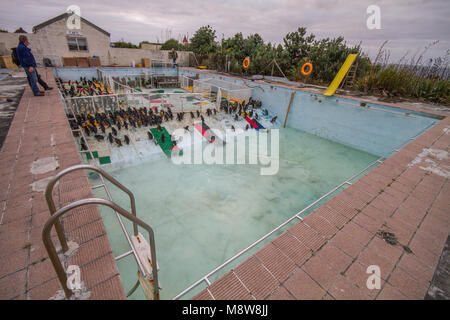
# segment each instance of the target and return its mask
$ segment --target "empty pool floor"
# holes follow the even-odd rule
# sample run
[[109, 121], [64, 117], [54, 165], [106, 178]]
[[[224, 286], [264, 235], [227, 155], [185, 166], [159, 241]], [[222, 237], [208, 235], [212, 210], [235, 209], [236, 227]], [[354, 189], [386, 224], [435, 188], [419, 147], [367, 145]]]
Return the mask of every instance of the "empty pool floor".
[[[239, 266], [235, 268], [198, 295], [199, 299], [424, 299], [450, 229], [450, 185], [447, 177], [441, 177], [443, 167], [450, 165], [449, 159], [432, 153], [416, 158], [426, 148], [448, 151], [450, 120], [446, 118], [388, 160], [280, 236]], [[49, 215], [42, 189], [46, 180], [60, 170], [82, 162], [77, 147], [69, 128], [57, 91], [53, 90], [44, 97], [33, 97], [28, 86], [19, 105], [0, 154], [0, 299], [49, 299], [61, 288], [43, 247], [41, 237], [42, 227]], [[125, 295], [97, 207], [76, 211], [64, 219], [63, 225], [69, 239], [81, 245], [69, 262], [80, 266], [82, 279], [91, 293], [91, 299], [124, 299]], [[92, 195], [87, 175], [70, 175], [61, 182], [55, 199], [62, 205], [71, 201]], [[378, 265], [381, 270], [381, 289], [369, 290], [365, 286], [368, 275], [366, 271], [368, 265]], [[404, 247], [388, 245], [378, 234], [379, 230], [393, 232]], [[52, 71], [40, 69], [49, 84], [55, 87]], [[57, 163], [56, 169], [45, 169], [38, 160], [46, 158], [53, 164]]]

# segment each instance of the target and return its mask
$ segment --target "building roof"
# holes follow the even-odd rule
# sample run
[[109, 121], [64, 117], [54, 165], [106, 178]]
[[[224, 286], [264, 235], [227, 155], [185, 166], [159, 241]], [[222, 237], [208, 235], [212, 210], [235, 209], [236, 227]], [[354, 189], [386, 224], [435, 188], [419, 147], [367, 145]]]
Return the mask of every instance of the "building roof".
[[[68, 17], [69, 15], [70, 14], [66, 12], [58, 16], [44, 22], [33, 27], [33, 32], [37, 32], [36, 31], [62, 19], [64, 19]], [[80, 17], [82, 22], [83, 22], [94, 28], [103, 33], [109, 37], [110, 37], [110, 33], [92, 23], [82, 17]]]

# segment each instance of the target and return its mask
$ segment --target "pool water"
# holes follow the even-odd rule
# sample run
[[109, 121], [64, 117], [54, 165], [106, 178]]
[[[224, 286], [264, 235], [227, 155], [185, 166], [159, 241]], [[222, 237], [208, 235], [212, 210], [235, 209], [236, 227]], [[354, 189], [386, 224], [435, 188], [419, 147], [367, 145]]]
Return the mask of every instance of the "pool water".
[[[280, 165], [277, 175], [262, 176], [258, 165], [175, 165], [168, 159], [149, 161], [121, 168], [110, 169], [111, 174], [134, 193], [136, 200], [137, 215], [154, 229], [159, 267], [159, 280], [162, 287], [161, 299], [170, 299], [191, 284], [258, 239], [338, 185], [376, 160], [378, 156], [362, 151], [289, 127], [280, 131]], [[115, 215], [107, 208], [100, 207], [114, 256], [127, 252], [129, 248]], [[137, 265], [131, 255], [117, 263], [126, 293], [136, 282]], [[108, 183], [114, 201], [126, 209], [130, 209], [128, 196]], [[129, 299], [145, 299], [140, 289]], [[105, 198], [104, 191], [96, 189], [93, 194]], [[128, 231], [132, 233], [131, 224], [125, 221]]]

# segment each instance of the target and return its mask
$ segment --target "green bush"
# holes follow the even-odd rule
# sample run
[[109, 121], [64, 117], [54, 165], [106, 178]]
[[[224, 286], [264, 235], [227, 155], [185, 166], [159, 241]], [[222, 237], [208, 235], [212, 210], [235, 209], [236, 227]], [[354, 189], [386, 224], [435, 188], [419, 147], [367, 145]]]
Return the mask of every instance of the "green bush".
[[[210, 69], [227, 71], [227, 60], [230, 65], [229, 71], [233, 73], [251, 75], [257, 74], [268, 75], [272, 74], [272, 67], [268, 65], [275, 59], [285, 75], [291, 80], [328, 86], [336, 75], [349, 54], [358, 54], [356, 61], [358, 66], [355, 78], [354, 88], [368, 94], [382, 94], [391, 97], [403, 97], [450, 105], [449, 96], [450, 87], [448, 76], [441, 72], [448, 63], [448, 59], [437, 59], [429, 61], [428, 66], [424, 67], [421, 61], [423, 54], [429, 47], [425, 47], [424, 51], [417, 60], [413, 60], [406, 66], [400, 62], [396, 65], [388, 65], [387, 60], [388, 55], [382, 50], [386, 42], [381, 46], [380, 51], [373, 64], [362, 50], [361, 45], [349, 46], [345, 41], [343, 37], [318, 39], [312, 34], [307, 34], [306, 28], [299, 28], [295, 31], [287, 34], [283, 39], [283, 45], [274, 45], [265, 42], [259, 34], [254, 34], [244, 37], [242, 33], [238, 33], [231, 37], [223, 39], [216, 43], [216, 32], [210, 25], [199, 28], [191, 39], [190, 49], [195, 53], [200, 65], [205, 65]], [[308, 76], [301, 75], [300, 70], [307, 61], [313, 65], [313, 72]], [[251, 62], [247, 70], [243, 69], [242, 62], [248, 56]], [[283, 76], [276, 66], [273, 70], [273, 76]], [[379, 60], [384, 56], [385, 61], [381, 64]]]

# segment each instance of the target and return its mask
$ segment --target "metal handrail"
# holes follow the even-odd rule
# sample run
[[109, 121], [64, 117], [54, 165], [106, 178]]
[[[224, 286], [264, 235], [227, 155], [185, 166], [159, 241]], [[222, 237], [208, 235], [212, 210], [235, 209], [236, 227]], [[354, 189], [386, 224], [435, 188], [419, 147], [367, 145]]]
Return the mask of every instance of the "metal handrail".
[[58, 222], [60, 217], [70, 211], [78, 207], [93, 204], [104, 205], [109, 207], [131, 221], [135, 224], [140, 226], [149, 232], [149, 239], [151, 251], [152, 267], [152, 274], [154, 286], [153, 290], [154, 299], [159, 300], [159, 287], [157, 269], [157, 264], [155, 246], [154, 232], [150, 226], [118, 205], [111, 201], [99, 198], [90, 198], [76, 201], [60, 209], [51, 216], [44, 225], [42, 233], [42, 239], [50, 259], [54, 267], [61, 285], [65, 293], [66, 298], [69, 299], [74, 293], [67, 287], [67, 275], [62, 265], [50, 236], [51, 227]]
[[[46, 199], [51, 215], [53, 215], [56, 211], [55, 205], [54, 203], [52, 194], [54, 186], [58, 180], [69, 173], [79, 170], [90, 170], [95, 171], [126, 193], [127, 193], [130, 198], [132, 214], [137, 218], [136, 212], [135, 199], [133, 193], [114, 178], [103, 170], [95, 166], [82, 164], [83, 165], [76, 165], [65, 169], [60, 172], [51, 179], [48, 183], [46, 187], [45, 194]], [[135, 236], [139, 235], [136, 223], [133, 223], [133, 231]], [[58, 232], [58, 236], [60, 240], [63, 238], [65, 243], [66, 241], [65, 237], [60, 228], [61, 236]], [[68, 250], [63, 248], [64, 252]]]
[[[104, 187], [110, 202], [112, 202], [112, 197], [105, 183], [104, 178], [105, 178], [129, 195], [132, 209], [132, 214], [136, 217], [135, 199], [133, 193], [114, 178], [101, 169], [91, 165], [76, 165], [62, 171], [50, 180], [46, 188], [45, 194], [50, 213], [52, 216], [56, 210], [52, 195], [54, 186], [59, 179], [65, 175], [72, 172], [85, 169], [92, 170], [100, 174], [102, 184], [95, 187]], [[130, 246], [131, 250], [115, 258], [117, 260], [127, 256], [133, 254], [140, 270], [142, 274], [145, 274], [145, 269], [142, 264], [134, 247], [120, 216], [116, 212], [120, 225]], [[55, 227], [63, 252], [67, 252], [68, 248], [67, 241], [64, 234], [59, 220], [56, 220]], [[137, 236], [138, 232], [137, 225], [133, 221], [133, 227], [134, 235]], [[136, 287], [134, 287], [128, 292], [127, 296], [131, 295], [135, 291]]]

